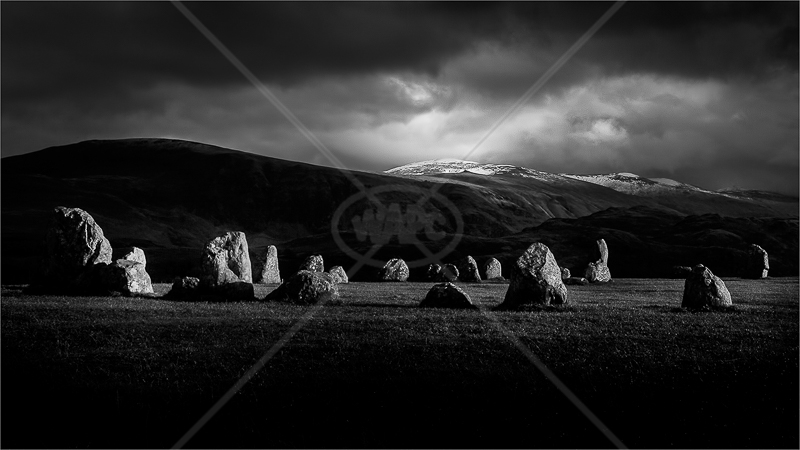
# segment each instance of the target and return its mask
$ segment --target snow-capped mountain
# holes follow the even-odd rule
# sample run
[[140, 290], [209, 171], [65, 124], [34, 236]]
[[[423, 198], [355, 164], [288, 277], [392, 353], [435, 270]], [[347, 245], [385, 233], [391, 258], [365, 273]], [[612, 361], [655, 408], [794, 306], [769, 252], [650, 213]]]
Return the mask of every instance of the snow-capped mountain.
[[440, 159], [413, 163], [387, 170], [385, 174], [419, 176], [440, 174], [469, 173], [489, 176], [494, 175], [507, 175], [538, 179], [544, 181], [564, 181], [565, 178], [600, 185], [623, 193], [640, 196], [649, 196], [676, 193], [680, 191], [692, 191], [715, 195], [730, 196], [726, 193], [706, 190], [692, 185], [665, 178], [647, 178], [631, 173], [624, 172], [620, 173], [587, 175], [577, 174], [554, 174], [533, 169], [510, 165], [492, 164], [452, 159]]

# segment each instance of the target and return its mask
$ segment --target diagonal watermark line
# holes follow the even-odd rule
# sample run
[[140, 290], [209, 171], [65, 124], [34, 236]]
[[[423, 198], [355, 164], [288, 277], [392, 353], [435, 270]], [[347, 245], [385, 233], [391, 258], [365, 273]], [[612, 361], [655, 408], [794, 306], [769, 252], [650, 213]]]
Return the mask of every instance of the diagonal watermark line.
[[183, 447], [224, 405], [228, 403], [257, 372], [265, 366], [268, 361], [277, 354], [296, 333], [300, 331], [325, 304], [324, 301], [316, 304], [303, 315], [271, 348], [220, 398], [184, 435], [172, 448], [179, 449]]
[[628, 449], [621, 440], [576, 396], [538, 357], [533, 351], [520, 340], [521, 339], [501, 323], [481, 306], [479, 308], [482, 314], [493, 327], [508, 338], [523, 355], [576, 407], [580, 412], [586, 416], [593, 425], [600, 430], [607, 439], [618, 449]]
[[184, 5], [178, 0], [170, 1], [210, 42], [264, 97], [296, 127], [304, 137], [338, 169], [361, 191], [372, 199], [365, 187], [333, 153], [283, 104], [224, 44]]

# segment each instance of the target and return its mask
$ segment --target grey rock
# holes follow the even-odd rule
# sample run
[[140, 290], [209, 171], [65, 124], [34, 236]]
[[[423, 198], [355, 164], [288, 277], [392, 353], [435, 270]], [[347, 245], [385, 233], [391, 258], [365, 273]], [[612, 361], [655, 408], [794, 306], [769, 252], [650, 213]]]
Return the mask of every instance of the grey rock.
[[423, 307], [450, 308], [463, 309], [479, 309], [472, 302], [467, 293], [454, 284], [448, 282], [435, 285], [430, 289], [425, 298], [418, 306]]
[[52, 221], [46, 235], [46, 254], [40, 283], [58, 288], [68, 289], [78, 284], [78, 279], [94, 264], [110, 264], [112, 260], [112, 249], [101, 228], [88, 213], [78, 208], [70, 208], [59, 206], [54, 209]]
[[538, 242], [531, 245], [515, 262], [511, 268], [510, 283], [503, 302], [497, 309], [518, 309], [526, 305], [556, 305], [568, 303], [568, 292], [562, 280], [558, 264], [547, 246]]
[[243, 232], [228, 232], [223, 235], [215, 238], [208, 242], [204, 247], [201, 259], [201, 270], [200, 285], [204, 288], [212, 288], [223, 284], [241, 282], [252, 283], [252, 272], [247, 241]]
[[564, 279], [568, 279], [571, 277], [571, 273], [569, 269], [565, 268], [561, 268], [561, 278]]
[[769, 265], [769, 260], [768, 253], [763, 248], [756, 244], [751, 244], [748, 249], [747, 257], [747, 261], [745, 265], [745, 271], [744, 278], [759, 279], [768, 277]]
[[274, 245], [269, 245], [266, 250], [263, 259], [263, 267], [259, 279], [259, 284], [277, 284], [281, 282], [277, 249]]
[[471, 256], [467, 256], [461, 259], [456, 262], [456, 266], [459, 272], [459, 279], [464, 282], [480, 282], [481, 279], [476, 261], [475, 261]]
[[121, 259], [137, 262], [141, 264], [146, 267], [147, 262], [146, 259], [145, 254], [143, 250], [137, 247], [131, 247], [124, 250], [124, 255]]
[[451, 264], [445, 264], [442, 268], [436, 281], [451, 282], [455, 281], [459, 279], [459, 271], [455, 265]]
[[345, 284], [349, 282], [347, 274], [342, 266], [334, 266], [329, 269], [329, 274], [334, 282], [338, 284]]
[[324, 263], [322, 255], [310, 255], [301, 265], [297, 271], [306, 270], [317, 272], [324, 272]]
[[409, 274], [409, 269], [404, 260], [397, 258], [393, 258], [386, 263], [383, 268], [379, 271], [378, 276], [379, 280], [384, 281], [407, 281]]
[[172, 289], [163, 297], [165, 298], [177, 300], [189, 300], [199, 298], [199, 279], [194, 277], [175, 277], [173, 280]]
[[118, 291], [127, 294], [150, 294], [154, 293], [150, 277], [146, 270], [145, 265], [133, 260], [123, 259], [119, 259], [109, 266], [106, 284], [107, 288], [112, 291]]
[[425, 277], [427, 281], [436, 281], [439, 279], [441, 271], [442, 271], [442, 267], [438, 264], [433, 263], [428, 266]]
[[339, 297], [337, 285], [328, 273], [305, 270], [301, 270], [292, 276], [265, 297], [264, 300], [269, 301], [278, 301], [299, 304], [313, 304], [324, 301], [334, 300]]
[[607, 282], [611, 280], [610, 270], [607, 265], [599, 261], [597, 262], [593, 262], [588, 264], [587, 268], [584, 275], [587, 280], [592, 283], [599, 282]]
[[604, 239], [601, 239], [597, 240], [598, 249], [600, 254], [600, 257], [599, 262], [601, 262], [605, 265], [609, 264], [608, 263], [608, 247]]
[[490, 258], [484, 265], [484, 271], [485, 279], [489, 280], [491, 279], [502, 278], [502, 267], [500, 261], [495, 258]]
[[732, 302], [731, 296], [726, 286], [722, 280], [714, 275], [708, 268], [701, 264], [694, 267], [690, 276], [686, 279], [684, 289], [681, 308], [700, 309], [731, 306]]

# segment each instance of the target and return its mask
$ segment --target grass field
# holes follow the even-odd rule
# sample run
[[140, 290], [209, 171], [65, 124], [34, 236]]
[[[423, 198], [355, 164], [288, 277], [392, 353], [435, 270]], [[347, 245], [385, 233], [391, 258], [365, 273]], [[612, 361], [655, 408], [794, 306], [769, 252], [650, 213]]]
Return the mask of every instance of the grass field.
[[[431, 283], [353, 283], [340, 286], [341, 301], [322, 307], [251, 380], [187, 443], [187, 447], [247, 448], [290, 447], [604, 448], [614, 446], [538, 369], [507, 334], [529, 349], [628, 447], [729, 448], [798, 448], [798, 278], [759, 280], [725, 279], [736, 306], [732, 311], [693, 313], [679, 309], [684, 280], [618, 279], [607, 285], [569, 286], [570, 306], [532, 312], [490, 312], [502, 300], [506, 284], [461, 284], [483, 311], [418, 309]], [[2, 290], [2, 447], [86, 448], [91, 447], [171, 447], [257, 361], [311, 308], [277, 303], [183, 303], [141, 298], [28, 296], [12, 285]], [[274, 287], [257, 286], [256, 295], [261, 298]], [[169, 285], [156, 285], [157, 292], [164, 293]]]

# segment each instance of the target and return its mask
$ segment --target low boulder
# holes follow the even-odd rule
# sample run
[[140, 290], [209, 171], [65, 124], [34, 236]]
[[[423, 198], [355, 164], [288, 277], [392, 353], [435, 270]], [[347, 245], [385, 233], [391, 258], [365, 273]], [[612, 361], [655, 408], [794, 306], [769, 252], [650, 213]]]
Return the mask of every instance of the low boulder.
[[467, 256], [455, 262], [459, 272], [459, 280], [466, 282], [480, 282], [481, 278], [476, 261], [471, 256]]
[[445, 264], [442, 268], [439, 274], [437, 281], [449, 282], [453, 282], [459, 279], [459, 271], [455, 265], [451, 264]]
[[442, 271], [442, 267], [438, 264], [433, 263], [428, 266], [425, 277], [426, 281], [436, 281], [439, 279], [441, 271]]
[[228, 232], [211, 240], [204, 246], [201, 258], [201, 268], [200, 285], [205, 288], [213, 288], [224, 284], [241, 282], [252, 283], [252, 272], [247, 241], [243, 232]]
[[589, 263], [585, 273], [585, 277], [588, 281], [592, 283], [601, 282], [607, 282], [611, 281], [610, 271], [607, 265], [599, 261], [595, 262]]
[[306, 270], [301, 270], [289, 278], [264, 298], [265, 301], [274, 301], [287, 302], [297, 304], [313, 304], [338, 299], [339, 295], [337, 285], [329, 273]]
[[589, 282], [586, 278], [580, 277], [569, 277], [567, 278], [562, 280], [565, 285], [585, 285], [589, 284]]
[[528, 305], [555, 305], [566, 304], [568, 300], [568, 293], [566, 287], [562, 281], [558, 264], [547, 246], [538, 242], [531, 245], [514, 263], [511, 268], [510, 283], [503, 302], [496, 309], [503, 310], [509, 310], [520, 309]]
[[274, 245], [269, 245], [264, 253], [263, 262], [263, 267], [259, 279], [259, 284], [277, 284], [281, 282], [277, 249]]
[[484, 271], [485, 279], [488, 280], [502, 278], [502, 269], [500, 261], [495, 258], [489, 258], [484, 265]]
[[561, 268], [561, 278], [564, 279], [568, 279], [571, 277], [571, 273], [569, 269], [565, 268]]
[[448, 282], [435, 285], [431, 288], [419, 306], [422, 307], [448, 308], [465, 309], [479, 309], [472, 302], [467, 293], [454, 284]]
[[41, 278], [36, 283], [58, 290], [68, 291], [78, 285], [78, 281], [94, 264], [112, 264], [112, 249], [101, 228], [88, 213], [81, 209], [59, 206], [54, 209], [50, 226], [46, 235], [46, 251]]
[[119, 259], [109, 266], [107, 284], [108, 290], [122, 292], [126, 294], [154, 294], [150, 276], [145, 269], [145, 265], [136, 261], [127, 259]]
[[189, 300], [196, 299], [200, 296], [199, 285], [199, 279], [194, 277], [174, 277], [171, 290], [164, 295], [163, 298], [177, 300]]
[[298, 270], [299, 271], [306, 270], [316, 272], [324, 272], [324, 263], [322, 255], [309, 255], [306, 259], [301, 265]]
[[692, 268], [687, 266], [673, 266], [672, 271], [672, 278], [679, 279], [686, 279], [692, 272]]
[[342, 266], [334, 266], [329, 269], [329, 274], [334, 282], [338, 284], [345, 284], [349, 282], [347, 274]]
[[763, 248], [756, 244], [751, 244], [748, 249], [747, 256], [747, 260], [745, 266], [745, 272], [743, 278], [758, 279], [766, 278], [768, 276], [769, 266], [769, 258], [767, 252]]
[[714, 275], [708, 268], [701, 264], [694, 267], [691, 274], [686, 278], [681, 307], [695, 310], [702, 309], [711, 309], [730, 306], [732, 305], [732, 300], [729, 292], [726, 286], [722, 280]]
[[383, 268], [379, 271], [378, 276], [379, 280], [384, 281], [398, 281], [402, 282], [407, 280], [409, 276], [409, 269], [404, 260], [397, 258], [393, 258], [386, 263]]

